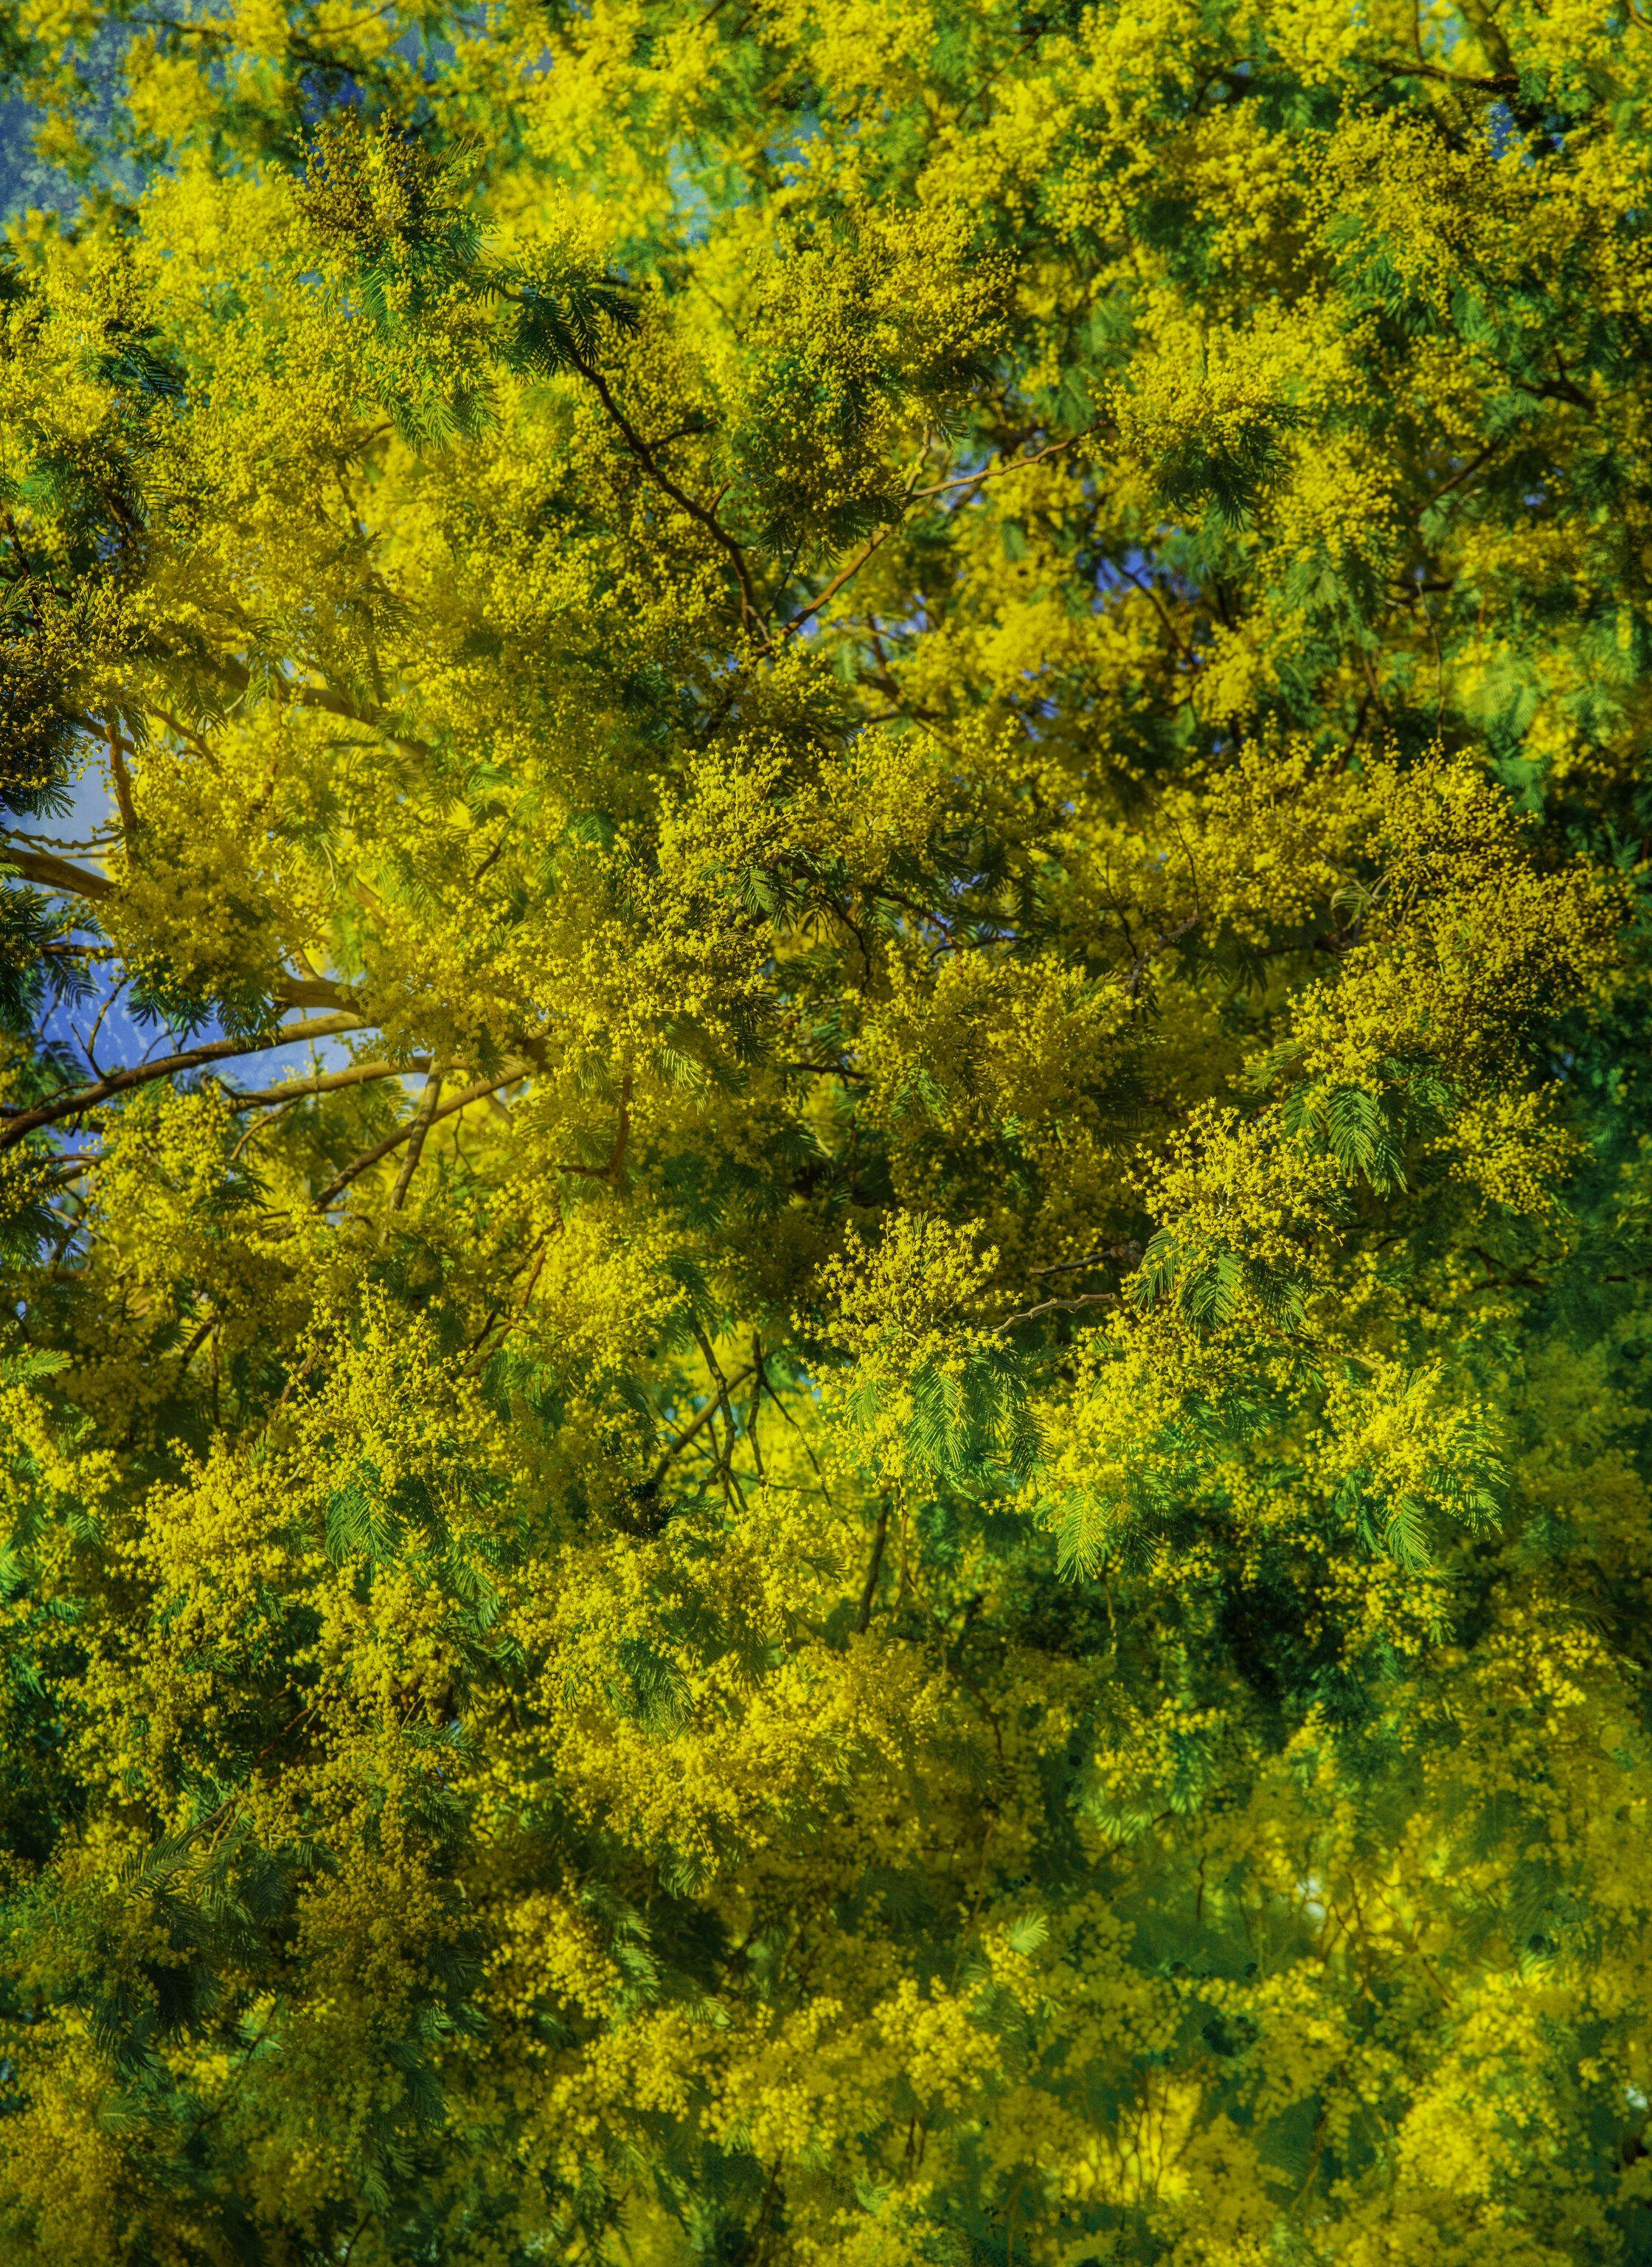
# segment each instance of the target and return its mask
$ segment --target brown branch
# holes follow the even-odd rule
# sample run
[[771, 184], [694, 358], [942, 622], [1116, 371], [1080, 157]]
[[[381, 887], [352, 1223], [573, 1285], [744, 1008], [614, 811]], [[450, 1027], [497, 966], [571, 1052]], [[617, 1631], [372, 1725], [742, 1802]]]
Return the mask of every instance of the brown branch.
[[1053, 1312], [1075, 1311], [1099, 1304], [1118, 1302], [1122, 1294], [1113, 1291], [1101, 1291], [1065, 1298], [1055, 1297], [1005, 1317], [990, 1326], [995, 1332], [1000, 1332]]
[[115, 884], [104, 876], [84, 869], [49, 853], [26, 851], [8, 842], [0, 844], [0, 862], [14, 869], [26, 879], [40, 883], [43, 886], [96, 901], [106, 899], [115, 893]]
[[691, 1317], [691, 1328], [705, 1360], [709, 1373], [714, 1381], [727, 1429], [727, 1446], [722, 1466], [725, 1489], [733, 1477], [733, 1465], [738, 1441], [737, 1425], [733, 1408], [729, 1385], [716, 1356], [713, 1344], [697, 1319]]
[[1027, 456], [1012, 459], [987, 470], [961, 476], [911, 492], [915, 501], [962, 488], [975, 487], [1031, 466], [1070, 448], [1088, 437], [1092, 428], [1082, 433], [1069, 436]]
[[910, 485], [902, 499], [899, 511], [864, 545], [860, 552], [842, 569], [816, 598], [783, 625], [783, 635], [788, 639], [797, 635], [802, 625], [830, 602], [902, 525], [913, 500], [921, 492]]
[[858, 1632], [863, 1633], [868, 1629], [885, 1551], [888, 1522], [888, 1508], [886, 1501], [880, 1509], [874, 1532], [871, 1559], [865, 1581], [855, 1625]]
[[200, 734], [175, 715], [150, 700], [144, 703], [150, 714], [158, 718], [176, 737], [187, 743], [203, 755], [208, 752], [207, 743]]
[[496, 1352], [524, 1315], [546, 1260], [548, 1236], [543, 1233], [537, 1240], [530, 1256], [531, 1260], [527, 1280], [495, 1345], [481, 1352], [499, 1317], [500, 1309], [493, 1309], [471, 1344], [471, 1350], [476, 1353], [478, 1368]]
[[753, 1336], [751, 1396], [747, 1418], [747, 1430], [758, 1483], [766, 1483], [759, 1439], [758, 1420], [762, 1396], [767, 1383], [763, 1358], [760, 1337]]
[[1500, 437], [1488, 444], [1432, 492], [1424, 509], [1433, 504], [1478, 473], [1505, 444], [1505, 437]]
[[389, 1212], [398, 1212], [403, 1208], [423, 1151], [428, 1133], [437, 1114], [442, 1082], [440, 1075], [434, 1068], [428, 1075], [419, 1110], [406, 1145], [406, 1152], [391, 1196]]
[[113, 1074], [95, 1084], [10, 1116], [0, 1132], [0, 1150], [8, 1148], [38, 1127], [87, 1111], [134, 1088], [202, 1067], [293, 1043], [340, 1035], [361, 1027], [362, 1019], [349, 1016], [332, 1016], [294, 1025], [280, 1026], [259, 1038], [216, 1041]]
[[118, 811], [123, 831], [128, 838], [135, 834], [137, 824], [130, 779], [125, 762], [123, 745], [114, 716], [108, 721], [107, 741], [112, 781]]
[[1136, 951], [1133, 946], [1134, 960], [1125, 987], [1126, 994], [1133, 1000], [1139, 995], [1143, 981], [1153, 960], [1159, 952], [1168, 951], [1200, 925], [1200, 916], [1196, 913], [1169, 930], [1155, 931], [1154, 946], [1146, 952]]
[[[348, 988], [327, 979], [316, 977], [283, 977], [278, 979], [273, 988], [276, 996], [284, 1006], [334, 1008], [353, 1014], [352, 995]], [[358, 1023], [369, 1020], [358, 1016], [355, 1018]]]
[[748, 628], [757, 626], [761, 615], [742, 547], [709, 510], [691, 496], [664, 472], [650, 447], [625, 416], [597, 367], [575, 356], [572, 364], [595, 390], [608, 416], [623, 437], [629, 450], [658, 487], [713, 537], [729, 556], [740, 586], [742, 621]]
[[228, 1158], [228, 1164], [232, 1168], [254, 1141], [265, 1131], [274, 1126], [292, 1104], [289, 1100], [278, 1103], [262, 1116], [252, 1120], [235, 1145]]
[[353, 1181], [413, 1137], [422, 1123], [425, 1133], [435, 1123], [529, 1075], [529, 1065], [517, 1061], [494, 1079], [476, 1084], [443, 1102], [426, 1119], [412, 1119], [343, 1170], [314, 1200], [316, 1209], [325, 1210]]
[[1127, 578], [1139, 593], [1146, 597], [1158, 616], [1176, 653], [1185, 661], [1192, 658], [1189, 649], [1177, 630], [1169, 612], [1150, 578], [1126, 569]]
[[1441, 67], [1423, 62], [1402, 62], [1384, 61], [1379, 67], [1386, 77], [1419, 77], [1436, 83], [1503, 95], [1518, 91], [1518, 77], [1512, 73], [1491, 77], [1451, 71]]
[[1027, 1272], [1034, 1278], [1081, 1271], [1107, 1262], [1133, 1266], [1140, 1262], [1143, 1248], [1137, 1240], [1130, 1239], [1120, 1244], [1104, 1246], [1080, 1258], [1032, 1267]]
[[899, 510], [809, 605], [786, 620], [783, 629], [788, 638], [832, 599], [860, 570], [902, 525], [914, 503], [963, 488], [973, 488], [1036, 464], [1074, 445], [1088, 435], [1072, 435], [1025, 457], [1016, 458], [990, 469], [923, 488], [910, 484], [903, 496]]
[[264, 1090], [232, 1097], [230, 1106], [233, 1113], [260, 1107], [281, 1105], [294, 1100], [410, 1072], [427, 1073], [429, 1067], [428, 1056], [414, 1056], [405, 1066], [376, 1060], [361, 1062], [341, 1070], [284, 1082]]
[[55, 1188], [68, 1187], [75, 1180], [102, 1162], [101, 1153], [89, 1153], [77, 1156], [50, 1169], [38, 1186]]
[[686, 1449], [720, 1412], [726, 1397], [742, 1384], [752, 1373], [752, 1367], [749, 1366], [723, 1382], [720, 1392], [714, 1390], [705, 1408], [662, 1455], [643, 1486], [644, 1493], [657, 1490], [675, 1457]]

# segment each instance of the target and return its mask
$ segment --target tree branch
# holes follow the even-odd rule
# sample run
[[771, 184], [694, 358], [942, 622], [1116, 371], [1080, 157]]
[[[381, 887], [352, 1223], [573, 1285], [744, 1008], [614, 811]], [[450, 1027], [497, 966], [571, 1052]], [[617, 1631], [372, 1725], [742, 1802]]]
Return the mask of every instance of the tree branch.
[[1144, 1250], [1138, 1240], [1129, 1239], [1115, 1244], [1106, 1245], [1079, 1258], [1031, 1267], [1026, 1272], [1036, 1278], [1082, 1271], [1110, 1262], [1124, 1266], [1134, 1266], [1140, 1263]]
[[327, 979], [316, 977], [299, 978], [282, 976], [272, 988], [283, 1006], [333, 1008], [351, 1014], [358, 1025], [365, 1024], [369, 1019], [355, 1014], [351, 1006], [352, 995], [348, 988]]
[[10, 842], [0, 843], [0, 862], [14, 869], [26, 879], [37, 882], [48, 888], [99, 902], [115, 894], [115, 884], [106, 877], [77, 865], [50, 853], [25, 850]]
[[975, 487], [1037, 463], [1071, 446], [1087, 436], [1080, 434], [1069, 437], [1028, 456], [1010, 460], [990, 469], [922, 488], [908, 486], [897, 513], [862, 548], [810, 604], [787, 620], [783, 628], [786, 636], [793, 636], [804, 623], [827, 605], [858, 573], [901, 526], [914, 503], [958, 488]]
[[[296, 706], [322, 710], [378, 733], [395, 745], [416, 755], [427, 758], [434, 752], [429, 743], [393, 731], [383, 710], [366, 708], [327, 687], [300, 685], [285, 688], [283, 696]], [[251, 688], [252, 676], [245, 665], [225, 655], [213, 664], [216, 672], [244, 693]]]
[[516, 1061], [494, 1079], [476, 1084], [445, 1101], [425, 1119], [413, 1118], [344, 1169], [314, 1200], [316, 1209], [325, 1210], [351, 1182], [413, 1137], [421, 1126], [427, 1134], [430, 1126], [529, 1075], [530, 1065]]
[[440, 1075], [433, 1068], [428, 1075], [420, 1107], [408, 1141], [406, 1153], [391, 1197], [389, 1210], [393, 1213], [402, 1210], [420, 1158], [428, 1133], [437, 1114], [442, 1082]]
[[700, 1347], [715, 1385], [725, 1421], [727, 1434], [727, 1446], [722, 1466], [725, 1491], [733, 1477], [733, 1465], [738, 1441], [737, 1426], [733, 1407], [729, 1385], [718, 1361], [711, 1340], [697, 1319], [691, 1318], [691, 1329]]
[[1518, 91], [1518, 76], [1512, 72], [1492, 77], [1452, 71], [1424, 62], [1406, 62], [1385, 61], [1378, 66], [1386, 77], [1416, 77], [1448, 85], [1467, 88], [1495, 94], [1505, 95]]
[[608, 416], [623, 437], [629, 450], [659, 488], [710, 533], [728, 555], [740, 584], [742, 623], [749, 628], [756, 627], [761, 614], [742, 548], [712, 512], [681, 488], [660, 466], [652, 450], [624, 414], [603, 375], [596, 366], [575, 356], [572, 364], [595, 390]]
[[1092, 428], [1082, 433], [1071, 435], [1028, 455], [1003, 461], [995, 467], [961, 476], [911, 491], [912, 500], [917, 501], [959, 488], [976, 486], [1031, 466], [1070, 448], [1088, 437]]
[[362, 1026], [361, 1017], [336, 1015], [277, 1028], [258, 1039], [223, 1039], [110, 1075], [98, 1082], [37, 1106], [11, 1113], [0, 1132], [0, 1149], [7, 1148], [37, 1128], [84, 1112], [136, 1087], [199, 1067], [290, 1044], [339, 1035]]
[[130, 779], [126, 765], [124, 749], [115, 717], [111, 715], [107, 727], [107, 742], [112, 782], [122, 830], [128, 839], [135, 833], [137, 824]]
[[855, 1625], [858, 1632], [865, 1634], [869, 1625], [886, 1545], [888, 1522], [888, 1508], [887, 1503], [881, 1506], [875, 1527], [872, 1552]]
[[720, 1412], [728, 1395], [740, 1387], [753, 1373], [753, 1366], [748, 1365], [731, 1378], [721, 1381], [720, 1387], [714, 1385], [705, 1407], [663, 1454], [643, 1486], [643, 1493], [657, 1490], [672, 1462]]
[[1074, 1311], [1099, 1304], [1117, 1302], [1122, 1295], [1115, 1291], [1100, 1291], [1066, 1298], [1052, 1297], [1028, 1309], [1005, 1317], [991, 1326], [995, 1332], [1000, 1332], [1053, 1312]]
[[261, 1107], [280, 1105], [304, 1097], [330, 1092], [391, 1076], [428, 1072], [430, 1060], [428, 1056], [414, 1056], [405, 1066], [376, 1060], [361, 1062], [338, 1071], [289, 1082], [256, 1092], [233, 1096], [230, 1106], [234, 1112]]

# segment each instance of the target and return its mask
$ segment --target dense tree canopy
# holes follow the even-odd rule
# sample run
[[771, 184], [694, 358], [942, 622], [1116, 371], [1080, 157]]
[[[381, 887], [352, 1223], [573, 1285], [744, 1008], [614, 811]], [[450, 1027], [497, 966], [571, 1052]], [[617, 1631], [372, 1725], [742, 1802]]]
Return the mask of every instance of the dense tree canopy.
[[1652, 40], [1633, 0], [508, 0], [482, 11], [274, 0], [163, 11], [11, 0], [3, 55], [78, 205], [16, 220], [0, 282], [0, 1191], [6, 1221], [0, 1375], [0, 2250], [10, 2267], [1597, 2267], [1652, 2258], [1651, 1214], [1644, 852], [1652, 574]]

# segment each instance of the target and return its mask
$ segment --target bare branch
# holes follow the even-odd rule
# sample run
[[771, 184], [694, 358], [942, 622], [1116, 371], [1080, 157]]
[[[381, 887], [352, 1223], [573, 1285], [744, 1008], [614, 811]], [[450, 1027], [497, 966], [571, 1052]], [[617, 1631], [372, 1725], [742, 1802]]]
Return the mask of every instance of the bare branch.
[[1385, 78], [1411, 77], [1496, 94], [1506, 94], [1518, 91], [1517, 77], [1495, 77], [1454, 72], [1422, 62], [1386, 62], [1381, 67]]
[[737, 1425], [733, 1407], [729, 1384], [718, 1361], [711, 1340], [697, 1319], [691, 1317], [691, 1329], [701, 1350], [710, 1373], [714, 1381], [725, 1422], [727, 1439], [722, 1467], [725, 1493], [733, 1477], [733, 1465], [738, 1441]]
[[1426, 501], [1425, 510], [1476, 474], [1506, 444], [1507, 436], [1500, 436], [1483, 447], [1454, 473], [1432, 492]]
[[[328, 1007], [352, 1013], [352, 994], [348, 988], [327, 979], [316, 977], [297, 978], [282, 976], [273, 987], [275, 995], [285, 1007]], [[366, 1023], [369, 1019], [356, 1015], [354, 1020], [359, 1024]]]
[[961, 476], [912, 491], [913, 500], [920, 500], [959, 488], [980, 486], [985, 482], [1029, 467], [1071, 447], [1089, 436], [1090, 428], [1085, 432], [1069, 436], [1027, 456], [1012, 459], [989, 469]]
[[1130, 1266], [1137, 1266], [1143, 1255], [1143, 1248], [1137, 1240], [1130, 1239], [1119, 1244], [1103, 1246], [1082, 1258], [1032, 1267], [1027, 1272], [1035, 1278], [1082, 1271], [1108, 1262]]
[[783, 626], [784, 635], [788, 639], [797, 635], [804, 623], [824, 608], [901, 527], [914, 499], [922, 492], [910, 482], [895, 515], [866, 541], [859, 553], [805, 608], [789, 618]]
[[[512, 1274], [518, 1273], [530, 1262], [526, 1281], [497, 1340], [491, 1347], [486, 1344], [502, 1310], [500, 1306], [493, 1307], [470, 1345], [475, 1355], [475, 1367], [478, 1370], [498, 1352], [511, 1332], [524, 1316], [546, 1261], [550, 1232], [542, 1233], [531, 1246], [526, 1260]], [[559, 1236], [563, 1232], [559, 1222], [554, 1232]]]
[[130, 780], [125, 760], [125, 748], [113, 715], [108, 719], [107, 741], [112, 781], [122, 830], [128, 838], [135, 833], [137, 824]]
[[747, 1432], [757, 1479], [761, 1484], [766, 1480], [760, 1444], [758, 1422], [762, 1396], [767, 1383], [764, 1364], [760, 1336], [754, 1335], [752, 1348], [752, 1376], [750, 1398], [747, 1419]]

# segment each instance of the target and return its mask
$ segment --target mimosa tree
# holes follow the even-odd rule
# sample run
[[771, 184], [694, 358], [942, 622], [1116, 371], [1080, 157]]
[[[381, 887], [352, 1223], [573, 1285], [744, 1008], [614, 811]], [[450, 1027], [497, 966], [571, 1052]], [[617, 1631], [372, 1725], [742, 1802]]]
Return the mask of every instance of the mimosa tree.
[[1652, 2258], [1648, 1414], [1652, 1216], [1644, 868], [1652, 517], [1652, 50], [1633, 6], [963, 0], [642, 0], [353, 12], [325, 0], [158, 16], [24, 0], [4, 50], [80, 210], [17, 221], [0, 290], [4, 1713], [0, 1729], [0, 2251], [17, 2267], [515, 2267], [534, 2260], [767, 2267], [1583, 2267]]

